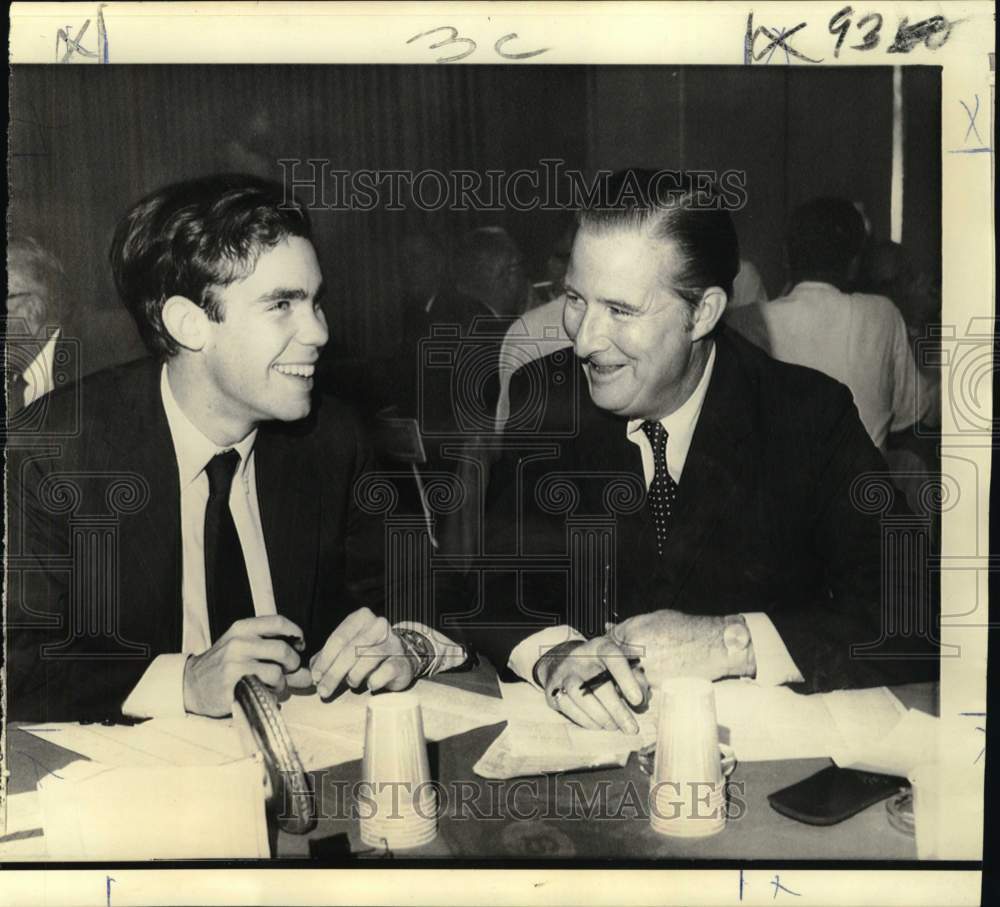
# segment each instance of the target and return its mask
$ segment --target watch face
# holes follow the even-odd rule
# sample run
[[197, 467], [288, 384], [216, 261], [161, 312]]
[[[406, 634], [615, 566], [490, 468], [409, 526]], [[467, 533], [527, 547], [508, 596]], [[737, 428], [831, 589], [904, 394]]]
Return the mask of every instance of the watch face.
[[736, 651], [744, 649], [748, 646], [750, 640], [748, 628], [743, 623], [735, 622], [727, 625], [724, 631], [723, 639], [727, 651]]

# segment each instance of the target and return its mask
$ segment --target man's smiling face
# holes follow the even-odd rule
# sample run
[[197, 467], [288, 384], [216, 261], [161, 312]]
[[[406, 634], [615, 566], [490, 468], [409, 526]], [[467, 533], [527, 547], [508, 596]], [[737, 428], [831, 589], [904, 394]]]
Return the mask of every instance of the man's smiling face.
[[313, 245], [302, 237], [290, 236], [260, 253], [252, 273], [224, 287], [212, 289], [221, 304], [222, 321], [208, 323], [207, 341], [204, 348], [206, 372], [210, 383], [204, 398], [210, 407], [212, 418], [227, 426], [246, 426], [246, 433], [261, 422], [272, 420], [292, 421], [303, 418], [310, 413], [315, 364], [329, 336], [325, 316], [319, 304], [322, 277]]
[[680, 272], [680, 254], [674, 242], [650, 238], [644, 230], [627, 227], [597, 230], [584, 226], [576, 236], [565, 280], [566, 292], [564, 324], [577, 356], [583, 361], [591, 396], [597, 406], [627, 418], [660, 419], [682, 404], [690, 392], [693, 342], [690, 306], [670, 288], [673, 276]]

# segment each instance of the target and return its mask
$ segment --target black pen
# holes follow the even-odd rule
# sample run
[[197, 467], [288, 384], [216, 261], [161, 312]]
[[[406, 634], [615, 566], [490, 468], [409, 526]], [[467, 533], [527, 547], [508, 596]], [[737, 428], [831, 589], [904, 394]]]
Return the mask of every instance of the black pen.
[[[605, 670], [582, 683], [580, 688], [582, 692], [591, 693], [596, 689], [609, 681], [613, 681], [613, 677], [610, 670]], [[630, 657], [627, 659], [630, 668], [634, 668], [640, 664], [640, 659], [637, 657]]]

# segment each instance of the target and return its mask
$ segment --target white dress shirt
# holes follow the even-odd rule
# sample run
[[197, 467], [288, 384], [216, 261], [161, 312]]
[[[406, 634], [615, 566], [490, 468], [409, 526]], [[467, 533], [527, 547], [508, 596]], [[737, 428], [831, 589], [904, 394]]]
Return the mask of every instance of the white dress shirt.
[[[190, 655], [202, 653], [211, 647], [204, 563], [204, 525], [209, 486], [205, 467], [214, 456], [230, 448], [220, 448], [191, 423], [175, 399], [165, 365], [161, 374], [161, 396], [177, 459], [181, 512], [183, 629], [181, 652], [158, 655], [151, 663], [123, 705], [124, 714], [142, 717], [176, 717], [184, 715], [183, 680], [186, 661]], [[255, 616], [277, 614], [266, 546], [261, 522], [255, 475], [255, 430], [233, 447], [241, 457], [230, 491], [229, 506], [245, 558]], [[435, 650], [435, 657], [429, 673], [436, 673], [461, 664], [465, 659], [464, 650], [440, 634], [419, 624], [408, 623], [398, 625], [415, 629], [427, 636]]]
[[54, 363], [55, 349], [61, 330], [56, 329], [39, 353], [22, 374], [25, 382], [24, 393], [24, 406], [28, 405], [54, 389]]
[[733, 284], [733, 294], [727, 305], [727, 311], [751, 304], [768, 302], [767, 292], [759, 272], [753, 263], [744, 259], [740, 259], [740, 267]]
[[[161, 655], [154, 659], [124, 704], [123, 711], [128, 714], [155, 717], [184, 715], [183, 688], [184, 666], [189, 655], [202, 653], [211, 647], [204, 563], [204, 521], [209, 488], [205, 467], [214, 456], [224, 450], [205, 436], [184, 414], [171, 390], [165, 365], [161, 373], [161, 396], [177, 459], [181, 514], [183, 631], [181, 652]], [[230, 491], [229, 506], [245, 558], [255, 616], [276, 614], [276, 609], [256, 490], [253, 444], [257, 436], [255, 430], [232, 448], [239, 453], [240, 459]]]
[[[672, 478], [682, 488], [682, 476], [696, 426], [703, 407], [715, 362], [716, 350], [713, 342], [703, 374], [691, 396], [674, 412], [660, 420], [669, 435], [666, 450], [667, 468]], [[802, 681], [802, 677], [770, 618], [764, 612], [743, 613], [751, 637], [757, 668], [755, 679], [760, 684], [773, 685]], [[533, 668], [540, 655], [553, 646], [566, 641], [585, 638], [568, 624], [547, 628], [528, 637], [516, 646], [509, 657], [508, 667], [523, 678], [534, 683]], [[626, 426], [627, 439], [640, 447], [645, 483], [648, 490], [655, 473], [653, 451], [645, 432], [641, 430], [642, 420], [630, 420]]]

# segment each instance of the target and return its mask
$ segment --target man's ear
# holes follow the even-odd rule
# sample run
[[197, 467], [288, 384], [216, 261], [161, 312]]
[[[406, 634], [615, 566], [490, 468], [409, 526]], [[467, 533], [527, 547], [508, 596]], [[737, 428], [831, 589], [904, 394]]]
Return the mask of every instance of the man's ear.
[[724, 290], [719, 287], [709, 287], [703, 294], [699, 303], [692, 316], [692, 340], [698, 340], [708, 335], [715, 327], [724, 314], [728, 300], [727, 295]]
[[167, 299], [162, 310], [161, 317], [165, 327], [175, 342], [184, 348], [193, 351], [201, 351], [207, 340], [208, 317], [206, 312], [186, 297], [175, 295]]

